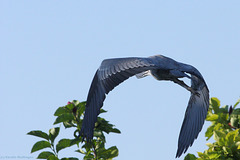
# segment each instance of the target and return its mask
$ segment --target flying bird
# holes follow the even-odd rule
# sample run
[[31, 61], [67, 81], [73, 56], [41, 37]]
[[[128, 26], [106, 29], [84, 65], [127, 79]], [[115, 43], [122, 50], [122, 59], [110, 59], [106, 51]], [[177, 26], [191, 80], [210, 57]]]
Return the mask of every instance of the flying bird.
[[[209, 105], [209, 91], [205, 81], [203, 77], [199, 71], [194, 67], [190, 65], [178, 62], [172, 59], [162, 55], [156, 55], [145, 58], [135, 57], [121, 58], [107, 59], [103, 60], [100, 66], [96, 72], [92, 82], [90, 88], [87, 99], [84, 117], [80, 134], [83, 138], [89, 141], [93, 138], [93, 134], [95, 123], [100, 112], [100, 108], [102, 107], [107, 94], [111, 91], [118, 85], [129, 78], [135, 75], [138, 78], [142, 78], [146, 76], [151, 75], [158, 80], [162, 80], [171, 81], [177, 84], [190, 91], [191, 95], [188, 103], [183, 122], [180, 132], [178, 142], [178, 149], [176, 154], [176, 158], [181, 156], [191, 146], [201, 130], [205, 120], [207, 113]], [[184, 83], [185, 82], [179, 79], [185, 77], [191, 79], [191, 87]]]

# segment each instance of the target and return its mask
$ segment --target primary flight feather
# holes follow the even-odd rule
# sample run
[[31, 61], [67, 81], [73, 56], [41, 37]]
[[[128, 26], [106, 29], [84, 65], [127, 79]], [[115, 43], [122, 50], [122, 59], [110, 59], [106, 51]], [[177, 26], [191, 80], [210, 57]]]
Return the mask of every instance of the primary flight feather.
[[[85, 112], [82, 126], [80, 134], [84, 139], [91, 140], [93, 137], [93, 132], [95, 123], [100, 112], [100, 108], [102, 107], [107, 94], [112, 90], [118, 85], [130, 77], [136, 75], [138, 79], [146, 76], [151, 75], [158, 80], [165, 80], [172, 81], [178, 84], [186, 89], [191, 92], [191, 94], [179, 136], [178, 143], [178, 148], [177, 152], [176, 157], [180, 157], [184, 153], [186, 152], [189, 147], [197, 137], [203, 126], [207, 113], [209, 105], [209, 91], [204, 79], [200, 73], [197, 69], [190, 65], [178, 62], [172, 59], [161, 55], [157, 55], [146, 58], [132, 57], [127, 58], [123, 58], [107, 59], [102, 62], [100, 66], [96, 72], [92, 82], [90, 88], [87, 99]], [[184, 77], [188, 77], [191, 81], [191, 87], [187, 85], [182, 81], [178, 79]]]

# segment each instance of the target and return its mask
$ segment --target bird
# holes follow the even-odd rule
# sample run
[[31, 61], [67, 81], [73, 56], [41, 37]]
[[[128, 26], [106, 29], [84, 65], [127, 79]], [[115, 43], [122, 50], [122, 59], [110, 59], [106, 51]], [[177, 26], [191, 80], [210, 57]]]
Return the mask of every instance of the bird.
[[[80, 134], [83, 140], [91, 141], [93, 138], [93, 134], [95, 123], [100, 112], [102, 106], [107, 94], [111, 91], [117, 86], [124, 81], [133, 76], [135, 76], [139, 79], [148, 76], [153, 76], [157, 80], [162, 81], [171, 81], [181, 86], [190, 92], [190, 97], [185, 114], [181, 128], [178, 140], [178, 147], [176, 155], [176, 158], [179, 158], [182, 154], [186, 152], [193, 143], [195, 139], [197, 139], [199, 133], [202, 129], [207, 113], [209, 105], [209, 90], [205, 81], [202, 75], [196, 68], [191, 65], [185, 64], [174, 60], [168, 57], [161, 55], [154, 55], [146, 58], [142, 57], [137, 57], [115, 58], [107, 59], [103, 60], [100, 66], [97, 70], [92, 81], [88, 94], [85, 109], [82, 125], [80, 132]], [[189, 86], [182, 80], [179, 78], [188, 78], [191, 82], [191, 86]]]

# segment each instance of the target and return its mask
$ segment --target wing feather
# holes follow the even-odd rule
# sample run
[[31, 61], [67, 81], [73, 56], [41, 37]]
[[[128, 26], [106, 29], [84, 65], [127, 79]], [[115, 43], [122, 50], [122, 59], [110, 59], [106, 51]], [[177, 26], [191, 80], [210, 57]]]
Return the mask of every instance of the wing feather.
[[93, 132], [95, 124], [97, 117], [100, 112], [100, 108], [103, 106], [103, 102], [105, 99], [107, 94], [112, 90], [118, 85], [130, 77], [141, 72], [151, 69], [156, 68], [156, 67], [151, 58], [136, 58], [132, 57], [134, 58], [124, 58], [110, 59], [104, 60], [99, 68], [95, 74], [88, 94], [84, 118], [80, 134], [81, 135], [83, 136], [83, 139], [91, 140], [93, 136]]
[[[177, 152], [176, 157], [180, 157], [182, 154], [186, 152], [188, 148], [192, 145], [194, 141], [198, 136], [198, 135], [201, 130], [205, 120], [207, 113], [209, 105], [209, 92], [207, 87], [205, 83], [201, 79], [200, 81], [202, 82], [198, 90], [199, 96], [192, 93], [188, 104], [183, 123], [181, 129], [178, 141], [178, 148]], [[192, 87], [197, 87], [195, 86], [194, 86]]]

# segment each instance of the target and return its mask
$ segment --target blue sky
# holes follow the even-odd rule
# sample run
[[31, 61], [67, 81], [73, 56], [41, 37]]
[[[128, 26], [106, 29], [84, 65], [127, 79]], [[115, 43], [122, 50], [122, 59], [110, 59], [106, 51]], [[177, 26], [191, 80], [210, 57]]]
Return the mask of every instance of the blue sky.
[[[240, 45], [240, 13], [239, 8], [240, 2], [236, 0], [230, 1], [219, 0], [205, 1], [195, 1], [129, 0], [123, 0], [109, 1], [105, 0], [91, 1], [42, 1], [38, 0], [32, 1], [19, 1], [9, 0], [0, 2], [0, 70], [1, 76], [0, 93], [1, 107], [0, 156], [28, 156], [37, 157], [38, 153], [30, 154], [31, 146], [40, 139], [25, 134], [32, 130], [42, 130], [47, 132], [53, 126], [54, 118], [53, 113], [59, 107], [74, 99], [85, 101], [93, 75], [103, 59], [118, 57], [129, 57], [133, 56], [146, 57], [158, 54], [162, 54], [181, 62], [193, 65], [201, 72], [207, 83], [210, 90], [210, 97], [219, 97], [222, 105], [235, 103], [240, 95], [239, 75]], [[108, 95], [103, 108], [109, 111], [103, 116], [123, 132], [119, 134], [111, 134], [107, 136], [107, 146], [115, 145], [119, 148], [120, 154], [118, 160], [174, 159], [176, 153], [178, 136], [190, 93], [179, 86], [170, 82], [160, 82], [150, 77], [139, 80], [133, 77], [116, 88]], [[204, 127], [198, 138], [186, 153], [193, 153], [206, 149], [204, 133], [210, 123], [205, 123]], [[69, 148], [58, 156], [79, 156], [72, 151], [77, 148]], [[72, 138], [72, 133], [66, 130], [61, 126], [61, 138]], [[178, 159], [183, 160], [184, 155]]]

